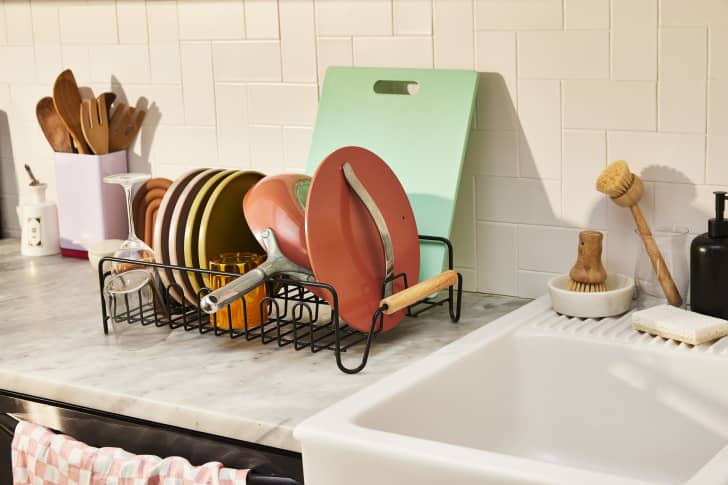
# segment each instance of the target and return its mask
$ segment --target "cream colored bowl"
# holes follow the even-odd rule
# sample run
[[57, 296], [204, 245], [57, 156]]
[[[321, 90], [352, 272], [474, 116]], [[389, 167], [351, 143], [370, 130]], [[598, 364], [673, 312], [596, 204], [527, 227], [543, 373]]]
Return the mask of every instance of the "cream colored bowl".
[[549, 291], [553, 309], [558, 313], [569, 316], [583, 318], [598, 318], [623, 314], [631, 308], [635, 287], [633, 279], [621, 274], [609, 274], [606, 282], [608, 291], [591, 293], [574, 292], [567, 289], [570, 280], [569, 275], [562, 275], [552, 278], [548, 283]]

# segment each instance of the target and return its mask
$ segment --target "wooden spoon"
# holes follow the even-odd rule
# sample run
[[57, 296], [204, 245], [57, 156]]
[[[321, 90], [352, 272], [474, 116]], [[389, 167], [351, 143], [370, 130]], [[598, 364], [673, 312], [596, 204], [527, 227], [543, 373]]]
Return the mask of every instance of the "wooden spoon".
[[76, 148], [80, 154], [89, 154], [89, 148], [84, 140], [80, 117], [81, 96], [75, 79], [71, 70], [67, 69], [60, 73], [55, 82], [53, 88], [53, 102], [57, 112], [63, 123], [73, 139]]
[[95, 154], [105, 154], [109, 152], [109, 133], [106, 102], [105, 98], [100, 95], [98, 103], [96, 99], [84, 100], [80, 108], [80, 115], [83, 134], [86, 141]]
[[51, 97], [44, 97], [36, 104], [36, 115], [40, 126], [47, 140], [52, 148], [56, 152], [73, 153], [70, 136], [63, 122], [57, 112]]
[[133, 142], [142, 124], [145, 115], [145, 111], [130, 107], [123, 103], [119, 103], [110, 120], [110, 151], [126, 150]]

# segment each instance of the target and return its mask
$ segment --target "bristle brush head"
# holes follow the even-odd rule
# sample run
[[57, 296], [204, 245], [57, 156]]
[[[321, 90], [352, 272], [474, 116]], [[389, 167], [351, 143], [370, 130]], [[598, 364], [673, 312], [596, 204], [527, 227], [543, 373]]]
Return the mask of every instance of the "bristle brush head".
[[607, 291], [606, 282], [596, 283], [587, 283], [575, 281], [573, 279], [569, 281], [568, 290], [570, 291], [587, 293], [596, 292], [603, 292]]
[[613, 198], [619, 197], [625, 193], [631, 186], [634, 177], [625, 161], [618, 160], [608, 165], [601, 173], [596, 183], [597, 190], [608, 195]]

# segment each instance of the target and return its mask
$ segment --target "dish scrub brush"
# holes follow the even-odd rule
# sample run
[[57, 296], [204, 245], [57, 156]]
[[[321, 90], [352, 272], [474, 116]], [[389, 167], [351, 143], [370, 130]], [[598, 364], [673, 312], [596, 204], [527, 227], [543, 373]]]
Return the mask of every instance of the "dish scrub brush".
[[620, 206], [630, 208], [639, 233], [654, 270], [669, 304], [678, 307], [682, 305], [682, 299], [679, 293], [646, 221], [640, 209], [639, 204], [644, 192], [644, 187], [640, 177], [631, 172], [626, 162], [622, 160], [618, 160], [607, 166], [599, 177], [596, 183], [597, 190], [610, 196], [614, 203]]
[[633, 313], [632, 318], [633, 328], [654, 335], [687, 343], [693, 345], [697, 345], [715, 340], [728, 335], [728, 322], [718, 318], [707, 316], [666, 305], [661, 305]]
[[570, 279], [568, 290], [579, 292], [602, 292], [607, 291], [606, 282], [607, 274], [602, 264], [601, 260], [603, 233], [596, 231], [583, 231], [579, 233], [578, 257], [576, 262], [569, 273]]

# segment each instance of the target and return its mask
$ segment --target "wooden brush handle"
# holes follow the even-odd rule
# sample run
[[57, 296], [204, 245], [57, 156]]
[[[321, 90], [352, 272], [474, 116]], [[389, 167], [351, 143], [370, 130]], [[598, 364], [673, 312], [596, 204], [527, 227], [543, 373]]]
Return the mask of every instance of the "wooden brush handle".
[[458, 274], [452, 270], [447, 271], [431, 277], [413, 286], [392, 295], [381, 300], [380, 305], [384, 314], [390, 315], [430, 295], [455, 284], [458, 280]]
[[570, 277], [573, 281], [590, 284], [603, 283], [606, 281], [607, 275], [601, 261], [603, 234], [597, 231], [581, 231], [579, 235], [578, 257], [576, 262], [570, 272]]
[[682, 299], [673, 279], [647, 223], [640, 209], [638, 204], [633, 204], [630, 208], [639, 233], [658, 279], [669, 304], [678, 307], [682, 305]]

